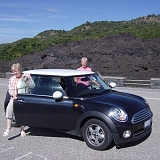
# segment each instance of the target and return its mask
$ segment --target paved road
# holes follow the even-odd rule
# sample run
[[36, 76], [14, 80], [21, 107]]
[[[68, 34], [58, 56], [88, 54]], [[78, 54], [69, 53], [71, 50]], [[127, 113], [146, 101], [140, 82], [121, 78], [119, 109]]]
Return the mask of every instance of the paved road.
[[26, 130], [29, 135], [22, 138], [19, 134], [20, 128], [15, 128], [9, 135], [9, 136], [4, 138], [2, 135], [4, 130], [5, 130], [6, 124], [4, 115], [3, 104], [5, 93], [7, 89], [8, 81], [7, 79], [0, 78], [0, 105], [1, 103], [0, 112], [0, 132], [1, 136], [0, 141], [0, 159], [3, 160], [63, 160], [108, 160], [127, 160], [125, 159], [134, 160], [156, 160], [160, 159], [160, 151], [159, 147], [160, 137], [160, 126], [159, 128], [160, 120], [160, 90], [154, 89], [131, 88], [121, 87], [115, 88], [118, 90], [136, 94], [145, 97], [148, 101], [154, 115], [153, 120], [153, 130], [151, 136], [147, 139], [138, 145], [119, 149], [118, 150], [115, 146], [109, 150], [103, 151], [96, 151], [91, 149], [87, 147], [84, 141], [75, 137], [48, 129], [32, 128], [26, 128]]

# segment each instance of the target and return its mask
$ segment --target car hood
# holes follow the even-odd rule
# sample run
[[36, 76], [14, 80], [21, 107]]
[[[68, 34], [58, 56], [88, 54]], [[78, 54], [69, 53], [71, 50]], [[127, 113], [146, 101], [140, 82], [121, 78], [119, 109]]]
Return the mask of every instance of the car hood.
[[105, 107], [109, 108], [114, 107], [118, 107], [125, 110], [127, 113], [131, 113], [133, 114], [138, 112], [149, 107], [144, 98], [143, 98], [139, 96], [127, 93], [114, 91], [111, 90], [111, 91], [100, 96], [99, 96], [86, 100], [92, 102], [96, 105]]

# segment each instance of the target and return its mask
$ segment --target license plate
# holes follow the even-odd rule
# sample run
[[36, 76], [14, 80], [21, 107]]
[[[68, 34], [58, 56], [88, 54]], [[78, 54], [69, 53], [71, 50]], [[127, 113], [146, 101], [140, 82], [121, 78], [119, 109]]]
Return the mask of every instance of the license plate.
[[151, 122], [151, 119], [148, 120], [144, 122], [144, 127], [143, 125], [144, 129], [149, 126], [150, 126]]

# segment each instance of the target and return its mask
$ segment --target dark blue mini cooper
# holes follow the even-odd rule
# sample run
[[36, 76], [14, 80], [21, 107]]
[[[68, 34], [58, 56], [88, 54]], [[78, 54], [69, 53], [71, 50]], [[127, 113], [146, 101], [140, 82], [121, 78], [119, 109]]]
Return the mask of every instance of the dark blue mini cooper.
[[103, 150], [109, 148], [113, 141], [117, 145], [127, 144], [128, 143], [143, 139], [145, 137], [150, 135], [152, 127], [152, 114], [149, 105], [145, 99], [139, 96], [131, 94], [116, 91], [111, 89], [113, 87], [114, 83], [113, 83], [108, 86], [97, 74], [93, 72], [73, 70], [63, 69], [39, 69], [37, 70], [32, 70], [24, 71], [25, 74], [30, 74], [33, 80], [33, 85], [27, 84], [23, 85], [27, 91], [26, 93], [23, 92], [18, 94], [18, 99], [14, 101], [14, 112], [17, 125], [18, 124], [33, 127], [38, 127], [49, 128], [83, 137], [84, 140], [89, 147], [96, 150]]

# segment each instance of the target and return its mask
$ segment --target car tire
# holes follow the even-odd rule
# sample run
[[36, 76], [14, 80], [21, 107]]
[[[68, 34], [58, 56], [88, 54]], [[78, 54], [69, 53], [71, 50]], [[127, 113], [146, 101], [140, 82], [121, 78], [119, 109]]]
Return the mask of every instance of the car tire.
[[84, 126], [82, 132], [84, 141], [86, 142], [87, 146], [93, 149], [98, 150], [104, 150], [110, 147], [110, 146], [113, 141], [113, 139], [112, 134], [110, 130], [106, 124], [100, 120], [96, 119], [91, 119], [87, 121]]

